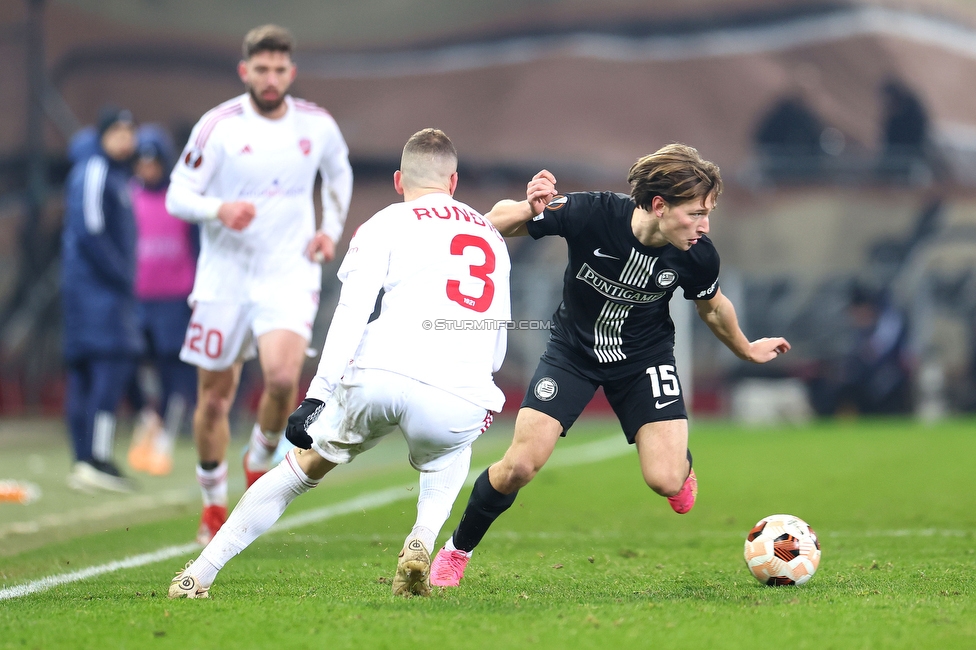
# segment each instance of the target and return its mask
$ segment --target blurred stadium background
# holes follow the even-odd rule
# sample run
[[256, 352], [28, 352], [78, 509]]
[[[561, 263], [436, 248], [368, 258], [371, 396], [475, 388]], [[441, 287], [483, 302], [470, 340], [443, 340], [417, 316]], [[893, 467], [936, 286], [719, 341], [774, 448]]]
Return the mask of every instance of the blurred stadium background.
[[[8, 72], [0, 76], [0, 418], [27, 415], [60, 416], [63, 398], [58, 289], [59, 243], [67, 141], [108, 102], [131, 109], [139, 123], [158, 123], [171, 130], [180, 147], [200, 114], [242, 90], [235, 71], [242, 35], [265, 21], [285, 25], [297, 36], [299, 76], [291, 92], [328, 108], [349, 142], [356, 177], [354, 198], [340, 255], [355, 226], [395, 199], [390, 180], [406, 137], [427, 125], [446, 130], [463, 159], [458, 197], [485, 212], [499, 198], [522, 196], [526, 180], [543, 165], [558, 175], [561, 190], [626, 189], [626, 171], [636, 158], [674, 140], [691, 144], [720, 165], [727, 186], [712, 222], [712, 235], [723, 257], [722, 287], [736, 304], [747, 336], [786, 335], [794, 353], [761, 369], [737, 361], [697, 323], [692, 330], [693, 412], [755, 420], [802, 419], [814, 414], [903, 413], [933, 419], [976, 407], [976, 85], [976, 4], [963, 0], [702, 0], [689, 1], [587, 0], [399, 0], [243, 2], [235, 0], [4, 0], [0, 5], [0, 54]], [[514, 317], [546, 320], [558, 303], [565, 248], [561, 240], [512, 242]], [[545, 331], [513, 332], [508, 361], [499, 377], [514, 407], [545, 343]], [[321, 347], [338, 291], [335, 263], [325, 268], [322, 306], [312, 346]], [[251, 371], [238, 410], [248, 415], [259, 381]]]

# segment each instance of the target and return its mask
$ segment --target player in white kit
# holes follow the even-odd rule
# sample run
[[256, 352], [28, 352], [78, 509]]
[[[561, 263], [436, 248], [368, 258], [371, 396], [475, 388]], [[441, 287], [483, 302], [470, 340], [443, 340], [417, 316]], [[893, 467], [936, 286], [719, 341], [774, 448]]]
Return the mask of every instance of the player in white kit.
[[[242, 362], [258, 355], [265, 384], [244, 465], [247, 486], [267, 470], [295, 401], [299, 379], [318, 306], [322, 261], [331, 260], [343, 229], [352, 190], [352, 175], [346, 144], [333, 118], [317, 105], [286, 95], [297, 71], [291, 60], [293, 41], [287, 30], [268, 24], [246, 34], [238, 72], [248, 91], [212, 109], [198, 121], [171, 178], [165, 207], [174, 215], [201, 225], [201, 248], [195, 284], [189, 299], [194, 309], [180, 357], [199, 368], [198, 402], [194, 416], [194, 434], [199, 460], [197, 471], [204, 504], [197, 540], [206, 544], [227, 518], [227, 452], [230, 436], [228, 415], [238, 387]], [[312, 198], [317, 171], [322, 176], [322, 227], [317, 232]]]
[[[509, 256], [502, 237], [485, 216], [452, 198], [457, 182], [457, 155], [452, 143], [442, 131], [426, 129], [412, 136], [406, 145], [393, 184], [405, 201], [382, 209], [357, 230], [338, 274], [343, 286], [316, 375], [301, 406], [289, 417], [287, 436], [297, 447], [246, 492], [227, 522], [197, 559], [175, 577], [169, 591], [170, 597], [204, 598], [218, 571], [276, 521], [294, 498], [314, 487], [335, 465], [347, 463], [399, 426], [408, 442], [410, 463], [421, 472], [417, 520], [401, 551], [393, 584], [393, 594], [429, 595], [429, 554], [467, 474], [470, 462], [470, 445], [492, 423], [492, 413], [500, 411], [505, 400], [491, 376], [499, 368], [506, 350], [506, 322], [510, 319]], [[367, 324], [380, 289], [384, 291], [379, 317]], [[526, 203], [501, 202], [495, 209], [528, 209]]]

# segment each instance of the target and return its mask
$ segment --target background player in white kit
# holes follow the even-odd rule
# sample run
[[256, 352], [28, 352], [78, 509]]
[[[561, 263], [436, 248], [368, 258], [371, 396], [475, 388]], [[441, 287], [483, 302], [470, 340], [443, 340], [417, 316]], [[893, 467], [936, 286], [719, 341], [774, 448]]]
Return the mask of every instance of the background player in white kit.
[[[357, 230], [338, 274], [343, 286], [316, 375], [305, 400], [289, 419], [287, 436], [297, 447], [247, 491], [226, 523], [197, 559], [175, 577], [169, 591], [170, 597], [206, 597], [211, 583], [224, 564], [270, 527], [295, 497], [309, 490], [337, 464], [347, 463], [399, 426], [408, 442], [410, 463], [421, 472], [417, 521], [403, 547], [393, 585], [394, 594], [429, 594], [429, 553], [468, 472], [471, 443], [491, 424], [492, 412], [500, 412], [505, 398], [491, 378], [505, 357], [506, 327], [442, 330], [431, 327], [435, 320], [504, 322], [510, 319], [509, 256], [502, 237], [487, 218], [452, 198], [457, 182], [457, 153], [444, 132], [427, 128], [411, 137], [404, 148], [400, 168], [394, 175], [394, 187], [405, 199], [380, 211]], [[384, 290], [379, 317], [367, 325], [379, 289]]]
[[[227, 466], [225, 458], [230, 439], [229, 414], [238, 385], [243, 361], [257, 354], [265, 383], [244, 465], [247, 486], [266, 472], [295, 401], [300, 374], [317, 309], [321, 280], [320, 262], [334, 258], [334, 247], [342, 233], [352, 190], [352, 174], [346, 145], [333, 118], [319, 106], [286, 95], [297, 71], [291, 59], [293, 40], [285, 29], [269, 24], [250, 31], [245, 37], [238, 72], [248, 91], [212, 109], [197, 123], [171, 179], [165, 207], [174, 215], [201, 224], [201, 249], [195, 284], [189, 299], [194, 309], [180, 358], [199, 367], [198, 401], [194, 417], [194, 434], [199, 460], [197, 471], [204, 504], [197, 540], [206, 544], [225, 521], [227, 510]], [[317, 171], [322, 177], [323, 228], [316, 232], [312, 195]]]

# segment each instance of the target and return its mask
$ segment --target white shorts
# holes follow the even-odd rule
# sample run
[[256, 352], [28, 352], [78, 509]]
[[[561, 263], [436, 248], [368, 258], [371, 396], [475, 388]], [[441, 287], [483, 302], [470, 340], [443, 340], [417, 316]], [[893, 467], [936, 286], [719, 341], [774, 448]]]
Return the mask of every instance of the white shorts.
[[318, 308], [319, 291], [283, 291], [272, 301], [243, 303], [208, 301], [199, 301], [195, 303], [180, 356], [180, 360], [206, 370], [216, 371], [228, 369], [236, 362], [254, 358], [257, 354], [257, 338], [266, 333], [275, 330], [286, 330], [296, 332], [309, 342]]
[[309, 427], [308, 432], [313, 441], [312, 448], [329, 461], [339, 464], [349, 463], [359, 454], [375, 446], [381, 439], [399, 426], [408, 444], [410, 465], [421, 471], [438, 471], [445, 468], [491, 425], [493, 413], [460, 397], [403, 375], [379, 369], [362, 369], [352, 366], [327, 403], [320, 417]]

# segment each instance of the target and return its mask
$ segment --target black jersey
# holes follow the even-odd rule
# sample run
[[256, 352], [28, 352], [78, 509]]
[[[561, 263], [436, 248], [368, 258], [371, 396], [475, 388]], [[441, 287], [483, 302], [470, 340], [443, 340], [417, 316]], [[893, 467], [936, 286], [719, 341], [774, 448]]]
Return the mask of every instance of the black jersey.
[[543, 212], [527, 223], [528, 232], [535, 240], [547, 235], [561, 235], [568, 243], [569, 259], [564, 278], [563, 299], [554, 316], [551, 337], [554, 342], [604, 367], [619, 367], [646, 361], [674, 350], [674, 327], [667, 304], [676, 288], [681, 286], [687, 299], [709, 299], [718, 289], [719, 255], [706, 235], [686, 252], [668, 244], [662, 247], [644, 246], [634, 235], [631, 224], [635, 203], [626, 195], [609, 192], [570, 193], [556, 197]]

